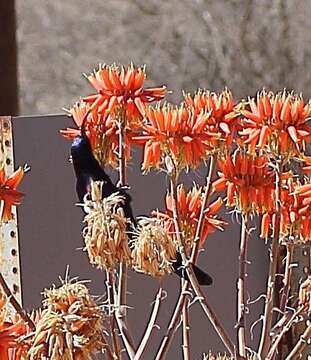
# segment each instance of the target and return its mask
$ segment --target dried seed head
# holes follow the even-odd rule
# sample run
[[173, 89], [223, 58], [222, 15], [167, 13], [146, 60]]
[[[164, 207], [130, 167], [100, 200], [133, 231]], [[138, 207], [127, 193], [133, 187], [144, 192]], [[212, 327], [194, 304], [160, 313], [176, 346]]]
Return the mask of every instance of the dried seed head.
[[139, 221], [136, 235], [133, 240], [133, 248], [132, 255], [133, 266], [136, 271], [145, 273], [155, 277], [159, 277], [172, 272], [171, 264], [176, 260], [176, 244], [173, 239], [169, 234], [164, 221], [157, 218], [144, 218]]
[[304, 307], [305, 311], [309, 313], [311, 313], [311, 276], [308, 276], [308, 277], [301, 285], [299, 289], [299, 305], [305, 306]]
[[130, 264], [131, 260], [131, 254], [128, 246], [127, 227], [128, 219], [125, 218], [121, 205], [124, 200], [117, 192], [106, 198], [102, 199], [102, 192], [103, 182], [92, 182], [91, 187], [91, 200], [85, 200], [85, 209], [87, 213], [83, 221], [87, 224], [83, 231], [83, 235], [85, 243], [85, 250], [87, 251], [91, 264], [96, 265], [98, 268], [110, 270], [114, 268], [118, 263], [123, 262]]
[[55, 360], [65, 359], [66, 360], [73, 360], [75, 359], [86, 360], [104, 348], [107, 344], [103, 335], [105, 318], [103, 313], [90, 295], [88, 290], [85, 285], [80, 282], [66, 282], [59, 288], [54, 287], [43, 292], [45, 297], [43, 304], [45, 308], [42, 313], [41, 318], [38, 322], [32, 343], [28, 353], [31, 359], [36, 360], [41, 360], [47, 358]]

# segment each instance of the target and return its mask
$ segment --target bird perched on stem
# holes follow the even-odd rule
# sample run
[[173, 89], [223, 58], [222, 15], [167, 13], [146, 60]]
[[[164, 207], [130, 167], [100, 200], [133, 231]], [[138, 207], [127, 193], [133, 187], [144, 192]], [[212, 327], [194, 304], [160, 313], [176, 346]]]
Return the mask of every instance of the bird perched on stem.
[[[91, 181], [104, 181], [102, 192], [103, 197], [108, 197], [114, 193], [118, 193], [124, 197], [124, 202], [122, 205], [125, 217], [129, 219], [131, 223], [128, 229], [130, 239], [131, 237], [131, 231], [136, 224], [136, 220], [133, 214], [130, 195], [122, 188], [116, 186], [95, 158], [87, 135], [82, 131], [81, 135], [74, 138], [71, 148], [71, 157], [76, 177], [76, 191], [80, 202], [84, 202], [84, 196], [90, 192]], [[212, 279], [210, 276], [195, 265], [192, 265], [194, 273], [200, 285], [207, 286], [212, 284]], [[182, 263], [182, 259], [180, 253], [177, 252], [176, 260], [172, 265], [175, 273], [179, 276], [187, 280], [188, 278]]]

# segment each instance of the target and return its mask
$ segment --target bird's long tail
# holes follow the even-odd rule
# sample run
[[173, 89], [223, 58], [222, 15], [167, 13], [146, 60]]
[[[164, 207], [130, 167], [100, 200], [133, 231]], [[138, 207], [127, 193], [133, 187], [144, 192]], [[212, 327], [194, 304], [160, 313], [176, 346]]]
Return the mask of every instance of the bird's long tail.
[[[192, 265], [193, 271], [199, 284], [200, 285], [204, 286], [208, 286], [212, 284], [213, 280], [209, 275], [194, 264]], [[189, 281], [188, 275], [187, 274], [182, 264], [182, 258], [180, 254], [181, 253], [177, 253], [176, 260], [172, 265], [175, 273], [186, 280]]]

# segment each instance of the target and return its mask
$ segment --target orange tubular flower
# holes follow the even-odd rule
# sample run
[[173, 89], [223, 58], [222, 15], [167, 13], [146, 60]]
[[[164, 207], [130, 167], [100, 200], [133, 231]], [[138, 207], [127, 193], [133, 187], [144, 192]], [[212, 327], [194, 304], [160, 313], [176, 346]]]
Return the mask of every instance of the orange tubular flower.
[[[280, 231], [283, 241], [292, 241], [295, 243], [305, 243], [311, 241], [311, 184], [307, 183], [303, 185], [293, 180], [292, 176], [282, 181], [282, 186], [280, 200], [281, 198], [281, 214]], [[270, 213], [263, 216], [261, 237], [267, 239], [269, 234], [269, 230], [273, 228], [272, 223], [273, 217]]]
[[89, 126], [90, 123], [92, 123], [92, 117], [88, 115], [90, 114], [91, 108], [90, 104], [85, 102], [82, 100], [77, 102], [68, 110], [69, 116], [70, 116], [77, 127], [78, 128], [67, 128], [63, 130], [60, 130], [60, 133], [66, 138], [70, 140], [71, 140], [77, 136], [81, 135], [81, 127], [85, 119], [85, 125], [86, 131]]
[[[177, 191], [177, 209], [182, 232], [184, 237], [185, 243], [189, 251], [192, 246], [201, 209], [203, 193], [203, 189], [195, 186], [188, 192], [184, 189], [183, 185], [179, 185]], [[217, 229], [223, 231], [224, 229], [225, 222], [217, 218], [217, 214], [223, 203], [220, 197], [216, 201], [209, 205], [205, 212], [205, 214], [200, 241], [200, 245], [203, 246], [205, 240], [208, 235]], [[155, 214], [161, 218], [166, 219], [167, 229], [170, 234], [175, 234], [175, 229], [173, 221], [173, 197], [169, 192], [166, 196], [166, 210], [164, 213], [158, 212]]]
[[209, 116], [207, 112], [202, 111], [199, 115], [192, 109], [183, 105], [174, 108], [171, 104], [166, 104], [155, 108], [149, 106], [146, 110], [147, 123], [143, 125], [143, 135], [135, 138], [145, 144], [144, 151], [144, 157], [142, 169], [147, 170], [153, 167], [158, 168], [167, 155], [172, 158], [178, 170], [187, 167], [196, 168], [200, 162], [208, 157], [208, 151], [211, 149], [210, 142], [215, 135], [208, 132], [206, 128]]
[[[224, 143], [227, 145], [231, 144], [234, 133], [234, 129], [238, 115], [234, 108], [234, 101], [231, 92], [227, 89], [219, 94], [212, 92], [199, 90], [193, 97], [189, 94], [184, 95], [186, 104], [194, 109], [197, 114], [207, 111], [210, 115], [207, 124], [208, 131], [216, 135], [215, 138], [217, 141], [214, 145], [215, 147]], [[219, 139], [221, 142], [219, 145]]]
[[[71, 141], [75, 137], [81, 135], [81, 127], [83, 122], [85, 132], [89, 139], [94, 155], [101, 165], [104, 166], [108, 164], [115, 168], [118, 162], [117, 157], [118, 148], [119, 144], [117, 123], [110, 117], [108, 113], [99, 113], [96, 109], [92, 109], [91, 105], [82, 100], [76, 103], [69, 111], [72, 118], [77, 127], [76, 129], [70, 128], [60, 131], [63, 136]], [[127, 160], [130, 156], [130, 145], [132, 133], [129, 129], [126, 133], [125, 141], [126, 143], [126, 152], [125, 154]]]
[[241, 124], [242, 129], [239, 133], [243, 142], [249, 146], [250, 153], [254, 153], [256, 147], [262, 149], [267, 146], [273, 154], [289, 158], [294, 155], [301, 155], [305, 148], [305, 142], [311, 140], [311, 126], [306, 124], [311, 114], [311, 103], [304, 104], [303, 97], [284, 91], [275, 95], [271, 92], [267, 93], [263, 91], [257, 94], [257, 98], [249, 98], [248, 106], [240, 111], [242, 115]]
[[238, 210], [243, 212], [245, 214], [252, 212], [263, 213], [273, 209], [274, 187], [274, 174], [269, 168], [266, 157], [262, 156], [253, 157], [246, 154], [238, 153], [235, 155], [219, 160], [219, 166], [221, 171], [219, 174], [219, 178], [213, 184], [213, 189], [216, 191], [227, 191], [227, 206], [236, 206]]
[[0, 220], [6, 222], [12, 219], [13, 217], [12, 211], [12, 207], [20, 204], [24, 194], [15, 190], [21, 181], [24, 175], [25, 171], [22, 167], [19, 167], [13, 174], [6, 178], [4, 167], [3, 165], [0, 169], [0, 199], [3, 204]]
[[89, 102], [102, 113], [102, 109], [110, 113], [119, 115], [124, 108], [127, 123], [135, 126], [137, 122], [139, 123], [145, 112], [145, 104], [148, 103], [161, 100], [165, 97], [167, 91], [165, 86], [154, 88], [144, 88], [144, 83], [146, 76], [144, 67], [135, 68], [132, 64], [126, 68], [122, 66], [118, 66], [114, 65], [110, 66], [104, 65], [98, 67], [100, 68], [86, 77], [93, 87], [97, 90], [98, 94], [89, 96], [83, 100]]
[[303, 185], [299, 185], [295, 186], [294, 190], [294, 194], [292, 196], [294, 200], [293, 203], [293, 208], [289, 215], [290, 222], [295, 226], [294, 230], [296, 230], [296, 235], [301, 242], [311, 242], [311, 183], [307, 183]]
[[0, 289], [0, 360], [20, 360], [25, 359], [25, 353], [28, 348], [28, 344], [23, 342], [18, 341], [21, 336], [28, 334], [32, 331], [29, 328], [25, 323], [19, 316], [15, 316], [11, 322], [5, 320], [6, 315], [7, 311], [7, 305], [8, 303], [6, 297]]
[[3, 322], [0, 325], [0, 360], [21, 360], [25, 358], [25, 351], [27, 348], [27, 346], [24, 346], [18, 342], [19, 337], [27, 334], [27, 327], [22, 320], [18, 320], [14, 323], [8, 322]]
[[82, 125], [90, 141], [94, 154], [97, 159], [103, 166], [109, 164], [115, 168], [117, 165], [117, 154], [119, 146], [119, 122], [122, 122], [125, 130], [125, 156], [127, 160], [130, 156], [130, 146], [133, 136], [133, 130], [137, 130], [140, 125], [145, 113], [145, 104], [162, 99], [166, 93], [166, 87], [154, 88], [144, 88], [144, 82], [146, 77], [144, 67], [136, 68], [132, 65], [127, 68], [115, 66], [108, 66], [104, 65], [87, 77], [98, 93], [84, 98], [75, 104], [69, 111], [77, 127], [76, 129], [70, 128], [61, 131], [64, 137], [71, 139], [81, 134], [81, 129]]
[[303, 165], [302, 169], [305, 174], [311, 174], [311, 156], [305, 156], [303, 159], [304, 163], [304, 167]]

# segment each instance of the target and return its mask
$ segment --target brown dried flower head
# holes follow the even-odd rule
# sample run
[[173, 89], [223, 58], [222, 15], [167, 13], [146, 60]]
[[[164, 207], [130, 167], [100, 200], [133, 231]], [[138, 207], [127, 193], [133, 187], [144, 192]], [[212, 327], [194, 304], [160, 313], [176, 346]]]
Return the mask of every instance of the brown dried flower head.
[[29, 358], [35, 360], [42, 360], [47, 358], [53, 360], [84, 360], [91, 359], [93, 355], [105, 348], [107, 343], [103, 335], [105, 318], [103, 313], [90, 295], [88, 290], [84, 284], [80, 282], [66, 282], [59, 288], [54, 287], [50, 289], [46, 289], [44, 293], [45, 298], [43, 304], [45, 308], [42, 313], [41, 318], [38, 322], [36, 328], [33, 341], [28, 353]]
[[133, 249], [132, 253], [133, 263], [134, 270], [156, 277], [160, 277], [172, 272], [171, 264], [176, 260], [176, 244], [170, 235], [164, 221], [157, 218], [144, 218], [139, 221], [136, 235], [133, 241]]
[[309, 313], [311, 313], [311, 276], [307, 276], [309, 277], [300, 285], [299, 292], [299, 305], [304, 306], [305, 311], [306, 311]]
[[123, 197], [116, 193], [106, 198], [102, 199], [102, 194], [103, 182], [92, 182], [91, 187], [91, 200], [85, 200], [84, 208], [87, 213], [83, 221], [87, 224], [83, 231], [83, 235], [85, 243], [85, 250], [87, 251], [91, 264], [96, 265], [98, 268], [110, 270], [114, 268], [118, 263], [123, 262], [130, 264], [131, 260], [131, 254], [128, 245], [128, 238], [126, 233], [128, 220], [125, 217], [121, 205], [124, 201]]

